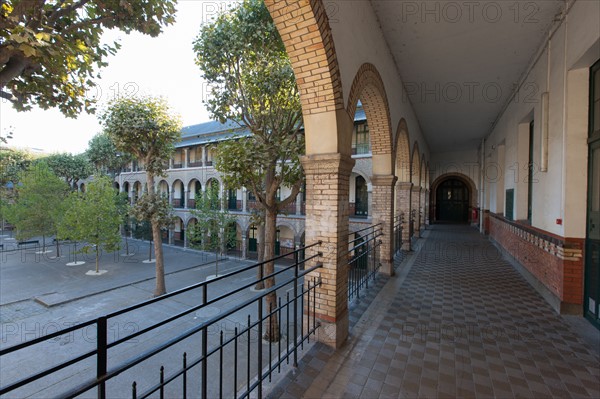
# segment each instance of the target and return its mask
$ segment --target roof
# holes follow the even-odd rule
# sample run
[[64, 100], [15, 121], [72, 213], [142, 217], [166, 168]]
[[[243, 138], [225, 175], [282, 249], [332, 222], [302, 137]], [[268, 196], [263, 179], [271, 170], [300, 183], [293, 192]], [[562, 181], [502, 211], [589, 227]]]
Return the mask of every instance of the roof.
[[[181, 141], [174, 146], [178, 148], [193, 145], [199, 145], [223, 141], [236, 137], [245, 137], [252, 134], [247, 128], [240, 127], [239, 124], [231, 120], [227, 120], [224, 124], [218, 121], [210, 121], [194, 125], [183, 127], [181, 131]], [[354, 117], [354, 122], [367, 120], [364, 110], [359, 104]]]

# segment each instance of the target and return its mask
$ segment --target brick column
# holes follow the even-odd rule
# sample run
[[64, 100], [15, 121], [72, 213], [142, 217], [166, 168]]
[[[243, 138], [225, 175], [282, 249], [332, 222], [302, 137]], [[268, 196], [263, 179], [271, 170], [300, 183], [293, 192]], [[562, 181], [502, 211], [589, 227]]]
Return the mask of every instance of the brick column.
[[322, 284], [316, 292], [317, 304], [316, 317], [320, 320], [321, 326], [317, 331], [317, 340], [338, 349], [347, 338], [349, 330], [347, 286], [347, 260], [349, 225], [349, 179], [354, 162], [350, 156], [335, 153], [304, 156], [301, 160], [306, 178], [306, 222], [305, 241], [308, 246], [320, 240], [323, 244], [309, 249], [306, 258], [321, 250], [323, 256], [317, 259], [324, 265], [309, 277], [321, 276]]
[[413, 186], [411, 190], [412, 190], [411, 199], [411, 213], [410, 217], [412, 217], [414, 212], [413, 235], [414, 237], [419, 238], [420, 236], [420, 217], [419, 213], [420, 205], [420, 196], [421, 188], [417, 186]]
[[394, 175], [375, 175], [372, 177], [373, 193], [373, 225], [381, 223], [383, 234], [380, 238], [382, 242], [380, 249], [380, 259], [383, 273], [389, 276], [394, 276], [393, 258], [394, 256], [393, 234], [394, 200], [394, 186], [397, 179]]
[[426, 190], [425, 191], [425, 210], [424, 212], [425, 224], [428, 225], [430, 224], [430, 214], [429, 216], [430, 208], [429, 204], [430, 200], [430, 193], [428, 189]]
[[247, 212], [247, 206], [248, 190], [245, 188], [243, 188], [242, 191], [242, 210], [244, 213]]
[[297, 215], [301, 215], [301, 209], [302, 197], [302, 193], [298, 193], [295, 203], [295, 214]]
[[245, 232], [242, 232], [241, 237], [241, 253], [242, 259], [247, 259], [247, 246], [248, 248], [247, 241], [247, 236]]
[[426, 190], [422, 188], [421, 187], [420, 194], [420, 210], [421, 214], [420, 221], [420, 228], [424, 229], [425, 227], [425, 223], [426, 215], [425, 211], [426, 195]]
[[411, 244], [409, 226], [411, 211], [411, 202], [412, 182], [398, 182], [396, 185], [396, 199], [398, 210], [398, 214], [403, 214], [402, 244], [402, 250], [411, 251]]

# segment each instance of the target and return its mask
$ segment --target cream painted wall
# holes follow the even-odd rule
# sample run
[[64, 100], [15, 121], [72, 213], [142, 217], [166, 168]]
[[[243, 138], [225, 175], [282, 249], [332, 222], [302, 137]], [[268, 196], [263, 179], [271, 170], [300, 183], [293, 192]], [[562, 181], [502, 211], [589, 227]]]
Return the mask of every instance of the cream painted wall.
[[429, 148], [420, 130], [420, 126], [405, 92], [398, 70], [381, 31], [379, 24], [369, 1], [344, 1], [335, 3], [336, 9], [330, 16], [330, 25], [332, 29], [338, 62], [339, 62], [345, 104], [347, 108], [351, 85], [357, 72], [361, 65], [368, 62], [375, 65], [383, 80], [390, 109], [392, 135], [395, 135], [397, 127], [401, 118], [405, 119], [408, 127], [411, 145], [417, 140], [421, 151], [429, 161]]
[[438, 153], [432, 153], [430, 163], [430, 182], [432, 183], [440, 176], [449, 173], [460, 173], [469, 177], [474, 183], [478, 191], [480, 186], [480, 166], [479, 154], [477, 150], [467, 150], [465, 151], [458, 151]]
[[[527, 189], [527, 165], [523, 165], [528, 140], [524, 140], [525, 123], [535, 120], [533, 158], [536, 168], [533, 184], [533, 203], [532, 226], [561, 236], [581, 238], [585, 236], [585, 221], [587, 182], [587, 145], [585, 141], [587, 134], [587, 70], [600, 56], [600, 2], [583, 0], [575, 3], [564, 20], [558, 25], [547, 46], [541, 49], [539, 57], [525, 78], [516, 97], [511, 100], [486, 141], [486, 152], [495, 151], [505, 142], [504, 181], [491, 182], [486, 194], [496, 198], [490, 198], [490, 210], [499, 212], [500, 204], [499, 194], [508, 188], [515, 188], [517, 218], [526, 218], [527, 195], [522, 192]], [[542, 147], [541, 132], [541, 93], [549, 91], [548, 168], [546, 172], [539, 171]], [[563, 224], [557, 224], [557, 219], [562, 219]]]

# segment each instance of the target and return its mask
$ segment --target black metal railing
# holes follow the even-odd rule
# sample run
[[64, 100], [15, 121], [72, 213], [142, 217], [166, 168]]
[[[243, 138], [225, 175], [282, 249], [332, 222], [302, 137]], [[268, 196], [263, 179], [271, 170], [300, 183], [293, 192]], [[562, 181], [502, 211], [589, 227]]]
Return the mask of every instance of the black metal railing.
[[[275, 268], [274, 272], [261, 278], [256, 276], [267, 262], [251, 265], [117, 311], [110, 314], [44, 335], [0, 350], [0, 361], [3, 365], [18, 364], [22, 373], [33, 370], [30, 375], [18, 379], [0, 387], [0, 395], [21, 396], [38, 394], [51, 385], [54, 391], [61, 382], [75, 380], [80, 383], [75, 386], [69, 382], [61, 392], [49, 395], [70, 398], [89, 394], [89, 390], [96, 389], [98, 398], [130, 396], [134, 398], [158, 397], [262, 397], [263, 381], [271, 379], [273, 372], [279, 372], [284, 363], [297, 365], [299, 351], [319, 326], [316, 317], [316, 288], [321, 285], [320, 274], [307, 275], [323, 266], [315, 260], [323, 254], [319, 252], [301, 261], [298, 256], [306, 249], [319, 246], [321, 242], [296, 250], [294, 265]], [[54, 353], [49, 353], [46, 343], [72, 335], [77, 331], [89, 329], [95, 331], [95, 337], [82, 353], [66, 355], [61, 346], [54, 346]], [[142, 325], [148, 316], [135, 313], [140, 310], [147, 312], [160, 308], [167, 309], [165, 318], [141, 326], [125, 336], [115, 335], [110, 326], [113, 321], [134, 320]], [[57, 364], [39, 371], [33, 369], [35, 365], [24, 366], [22, 355], [27, 350], [44, 351], [44, 358], [58, 358]], [[268, 283], [278, 277], [273, 285], [246, 298], [250, 289], [260, 282]], [[263, 335], [268, 329], [271, 337], [279, 335], [277, 342], [264, 342]], [[199, 312], [209, 312], [205, 320], [196, 322]], [[173, 310], [173, 305], [185, 303], [184, 310]], [[72, 374], [64, 373], [72, 366], [77, 367]], [[227, 326], [233, 320], [239, 320], [232, 329]], [[48, 377], [52, 382], [46, 386], [43, 380]], [[156, 378], [148, 377], [154, 368]], [[308, 267], [306, 262], [313, 261], [316, 265]], [[143, 343], [132, 346], [133, 341], [140, 342], [143, 338]], [[276, 261], [283, 257], [277, 257], [270, 261]], [[165, 302], [171, 298], [176, 301]]]
[[402, 250], [402, 232], [404, 220], [404, 216], [405, 215], [401, 214], [399, 215], [394, 217], [394, 254], [398, 254], [397, 253]]
[[368, 288], [369, 280], [374, 280], [377, 273], [380, 267], [379, 256], [379, 248], [381, 244], [380, 238], [383, 234], [381, 224], [376, 224], [350, 233], [349, 238], [348, 265], [348, 300], [351, 301], [355, 298], [360, 298], [360, 290]]

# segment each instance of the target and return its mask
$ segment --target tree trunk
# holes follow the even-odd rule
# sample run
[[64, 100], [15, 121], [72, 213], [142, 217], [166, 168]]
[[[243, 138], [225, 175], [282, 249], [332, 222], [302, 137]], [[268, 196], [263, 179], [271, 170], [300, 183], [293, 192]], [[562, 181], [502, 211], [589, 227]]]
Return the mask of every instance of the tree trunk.
[[56, 257], [59, 258], [60, 256], [59, 242], [58, 238], [54, 239], [56, 240]]
[[[262, 262], [266, 259], [264, 255], [265, 251], [265, 236], [264, 217], [263, 215], [260, 225], [259, 223], [257, 234], [258, 234], [257, 243], [257, 247], [258, 263]], [[263, 290], [265, 287], [264, 281], [261, 280], [265, 274], [265, 265], [257, 268], [257, 280], [258, 282], [255, 287], [256, 290]]]
[[96, 272], [98, 275], [99, 271], [99, 247], [100, 246], [96, 245]]
[[45, 239], [45, 235], [43, 233], [42, 238], [42, 242], [43, 240], [42, 247], [42, 252], [45, 253], [46, 247]]
[[158, 222], [152, 222], [152, 226], [153, 240], [155, 244], [154, 247], [156, 266], [156, 286], [154, 294], [155, 297], [163, 295], [166, 293], [166, 289], [164, 271], [164, 267], [163, 254], [161, 241], [161, 231]]
[[[164, 265], [160, 226], [158, 221], [151, 221], [152, 233], [154, 243], [154, 247], [156, 267], [156, 285], [154, 295], [156, 297], [166, 294], [166, 288], [164, 272]], [[147, 172], [147, 176], [148, 194], [154, 198], [155, 196], [154, 178], [153, 173]]]
[[[275, 255], [276, 229], [276, 224], [277, 212], [270, 207], [266, 210], [265, 221], [265, 241], [264, 258], [267, 260], [273, 259]], [[277, 342], [280, 338], [279, 327], [276, 313], [267, 319], [264, 337], [268, 342]], [[275, 310], [277, 306], [277, 297], [276, 292], [272, 292], [265, 297], [266, 301], [266, 307], [265, 314]], [[266, 276], [274, 273], [274, 262], [271, 261], [266, 263], [264, 267]], [[275, 277], [270, 277], [265, 280], [265, 288], [268, 289], [275, 285]]]
[[152, 246], [153, 240], [151, 240], [153, 239], [149, 240], [149, 255], [148, 262], [151, 262], [152, 258]]

